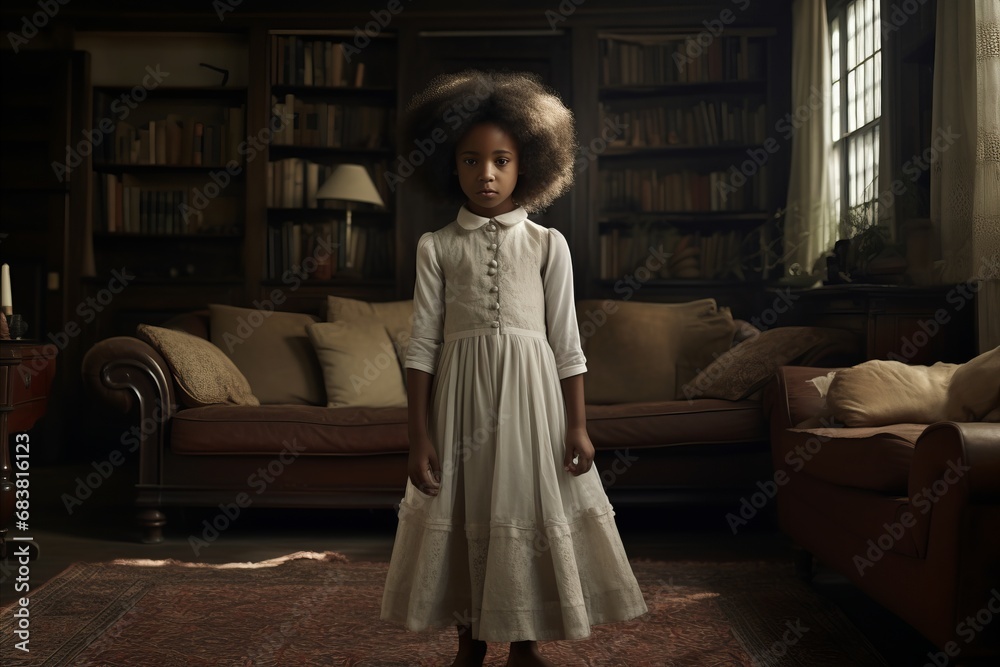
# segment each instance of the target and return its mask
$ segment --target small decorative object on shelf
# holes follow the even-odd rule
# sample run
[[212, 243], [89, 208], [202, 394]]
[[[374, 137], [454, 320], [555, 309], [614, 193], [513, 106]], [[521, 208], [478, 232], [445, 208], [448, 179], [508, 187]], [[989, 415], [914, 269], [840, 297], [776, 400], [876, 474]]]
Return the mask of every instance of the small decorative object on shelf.
[[11, 339], [18, 340], [24, 338], [29, 328], [27, 323], [21, 314], [11, 314], [9, 321], [8, 326]]

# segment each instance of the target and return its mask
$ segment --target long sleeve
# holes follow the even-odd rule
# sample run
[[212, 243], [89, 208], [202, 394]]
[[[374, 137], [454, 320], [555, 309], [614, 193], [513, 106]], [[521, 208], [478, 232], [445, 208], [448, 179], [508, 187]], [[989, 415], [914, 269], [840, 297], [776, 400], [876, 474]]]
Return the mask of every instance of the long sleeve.
[[432, 374], [436, 373], [438, 357], [443, 338], [444, 300], [444, 276], [435, 251], [433, 233], [425, 233], [419, 239], [417, 249], [413, 323], [407, 354], [404, 366]]
[[558, 230], [549, 229], [548, 255], [543, 272], [547, 337], [555, 357], [558, 375], [560, 379], [586, 372], [586, 359], [582, 350], [576, 313], [573, 284], [572, 263], [568, 245], [564, 237]]

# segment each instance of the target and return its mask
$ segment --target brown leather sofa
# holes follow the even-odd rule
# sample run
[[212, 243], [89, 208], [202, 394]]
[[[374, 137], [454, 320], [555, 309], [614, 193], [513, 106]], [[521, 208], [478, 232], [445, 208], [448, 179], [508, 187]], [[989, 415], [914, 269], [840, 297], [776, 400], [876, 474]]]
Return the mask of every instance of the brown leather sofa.
[[[313, 405], [289, 405], [177, 407], [177, 389], [164, 359], [149, 345], [134, 337], [115, 337], [99, 342], [85, 355], [83, 373], [98, 400], [133, 417], [139, 437], [134, 440], [139, 460], [136, 504], [144, 541], [160, 542], [165, 521], [164, 508], [172, 506], [218, 506], [240, 501], [259, 507], [339, 508], [390, 508], [400, 501], [405, 484], [408, 446], [405, 408], [330, 408]], [[613, 503], [655, 503], [703, 500], [731, 501], [753, 489], [754, 482], [769, 473], [768, 432], [760, 400], [696, 399], [587, 406], [588, 429], [597, 451], [596, 464]], [[184, 314], [167, 324], [209, 340], [209, 316], [203, 312]]]
[[918, 630], [941, 650], [928, 658], [929, 664], [955, 664], [957, 659], [1000, 655], [1000, 424], [941, 422], [925, 426], [897, 425], [868, 430], [843, 428], [843, 437], [788, 430], [818, 414], [823, 400], [807, 381], [831, 369], [783, 367], [765, 391], [764, 406], [769, 416], [779, 524], [801, 549], [798, 564], [801, 575], [810, 576], [813, 557], [848, 578], [864, 592]]

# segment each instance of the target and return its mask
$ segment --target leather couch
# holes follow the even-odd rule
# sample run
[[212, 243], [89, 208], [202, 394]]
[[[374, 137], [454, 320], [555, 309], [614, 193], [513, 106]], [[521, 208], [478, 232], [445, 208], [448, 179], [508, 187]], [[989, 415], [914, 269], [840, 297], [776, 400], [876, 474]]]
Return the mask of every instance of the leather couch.
[[[153, 347], [134, 337], [114, 337], [98, 342], [86, 355], [83, 366], [84, 379], [100, 402], [131, 416], [139, 462], [136, 504], [143, 542], [161, 542], [167, 506], [223, 506], [238, 500], [259, 507], [338, 508], [391, 508], [400, 501], [405, 484], [408, 447], [405, 408], [331, 408], [315, 405], [208, 406], [178, 407], [177, 388], [165, 361]], [[768, 430], [759, 398], [735, 401], [701, 398], [587, 406], [588, 430], [597, 451], [596, 462], [611, 500], [617, 503], [656, 503], [738, 499], [769, 471]], [[210, 340], [207, 312], [181, 315], [165, 325]]]
[[813, 558], [850, 579], [861, 590], [922, 633], [941, 650], [928, 658], [929, 664], [954, 664], [957, 659], [1000, 655], [1000, 424], [943, 422], [927, 425], [894, 425], [872, 429], [834, 428], [808, 432], [794, 427], [819, 414], [823, 401], [808, 380], [827, 373], [830, 369], [783, 367], [765, 391], [764, 406], [769, 417], [779, 525], [799, 547], [797, 567], [805, 579], [811, 575]]

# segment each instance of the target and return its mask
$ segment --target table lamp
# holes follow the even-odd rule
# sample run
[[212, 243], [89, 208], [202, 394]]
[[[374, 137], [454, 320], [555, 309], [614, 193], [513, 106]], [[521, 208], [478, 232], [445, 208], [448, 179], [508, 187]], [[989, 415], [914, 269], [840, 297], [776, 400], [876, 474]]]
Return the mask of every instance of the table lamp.
[[345, 254], [347, 268], [352, 268], [352, 260], [350, 251], [352, 239], [351, 220], [352, 211], [351, 205], [356, 202], [373, 204], [384, 207], [384, 203], [378, 192], [367, 170], [363, 165], [351, 164], [344, 164], [338, 166], [316, 193], [317, 200], [341, 200], [346, 202], [346, 220], [345, 241], [347, 248]]

